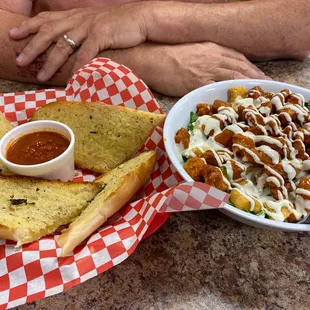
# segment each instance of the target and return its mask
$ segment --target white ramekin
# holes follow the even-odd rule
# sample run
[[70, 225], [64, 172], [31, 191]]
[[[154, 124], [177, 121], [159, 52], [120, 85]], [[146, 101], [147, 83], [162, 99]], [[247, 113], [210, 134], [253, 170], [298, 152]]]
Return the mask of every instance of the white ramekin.
[[[66, 125], [62, 123], [54, 121], [43, 120], [41, 121], [36, 121], [27, 123], [16, 127], [7, 133], [0, 141], [0, 159], [7, 167], [10, 171], [16, 174], [21, 175], [54, 180], [68, 181], [73, 179], [74, 175], [74, 149], [75, 139], [73, 131]], [[8, 146], [16, 139], [23, 135], [38, 131], [53, 131], [63, 135], [64, 136], [69, 139], [70, 143], [68, 148], [60, 155], [54, 159], [44, 163], [33, 165], [21, 165], [12, 163], [6, 159], [6, 154]]]

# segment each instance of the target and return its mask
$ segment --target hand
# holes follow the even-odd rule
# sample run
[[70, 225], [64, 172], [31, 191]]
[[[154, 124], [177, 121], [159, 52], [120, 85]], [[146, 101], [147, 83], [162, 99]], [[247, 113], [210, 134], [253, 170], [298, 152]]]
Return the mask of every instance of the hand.
[[[256, 79], [269, 79], [258, 67], [253, 64], [244, 56], [238, 52], [231, 49], [207, 42], [208, 43], [194, 44], [170, 45], [144, 44], [134, 48], [140, 50], [132, 60], [128, 60], [124, 63], [135, 71], [146, 83], [152, 89], [160, 93], [171, 96], [180, 97], [193, 90], [199, 87], [218, 81], [234, 79], [245, 79], [249, 78]], [[114, 59], [118, 61], [122, 59]]]
[[77, 59], [74, 68], [76, 70], [84, 65], [94, 58], [101, 51], [111, 48], [125, 48], [135, 46], [145, 41], [146, 37], [146, 31], [144, 25], [144, 20], [142, 12], [143, 4], [134, 3], [118, 6], [113, 6], [99, 10], [76, 10], [60, 12], [44, 12], [24, 23], [20, 27], [12, 29], [9, 34], [12, 39], [22, 39], [26, 37], [30, 34], [37, 33], [33, 38], [26, 46], [16, 60], [18, 65], [22, 67], [27, 66], [43, 52], [53, 43], [56, 42], [55, 46], [42, 69], [38, 74], [38, 78], [41, 82], [45, 82], [52, 77], [74, 51], [63, 38], [64, 33], [78, 45], [82, 44], [77, 55]]

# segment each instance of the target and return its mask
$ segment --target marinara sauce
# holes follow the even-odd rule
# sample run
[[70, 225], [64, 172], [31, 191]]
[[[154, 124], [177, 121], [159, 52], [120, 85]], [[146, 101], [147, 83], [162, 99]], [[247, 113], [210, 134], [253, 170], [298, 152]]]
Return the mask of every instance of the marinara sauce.
[[6, 159], [11, 162], [16, 164], [23, 165], [33, 165], [47, 162], [57, 157], [63, 153], [69, 146], [70, 142], [67, 138], [60, 134], [56, 132], [50, 131], [38, 131], [21, 136], [12, 143], [9, 146], [6, 153]]

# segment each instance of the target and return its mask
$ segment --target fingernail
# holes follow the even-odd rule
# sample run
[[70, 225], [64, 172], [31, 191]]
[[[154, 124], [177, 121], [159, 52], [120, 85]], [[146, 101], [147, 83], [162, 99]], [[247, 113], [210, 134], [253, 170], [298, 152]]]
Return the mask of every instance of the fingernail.
[[37, 77], [38, 80], [44, 80], [45, 75], [45, 73], [46, 75], [45, 70], [42, 69], [38, 74]]
[[16, 60], [17, 63], [21, 63], [22, 62], [24, 58], [24, 54], [22, 53], [20, 53]]
[[19, 28], [11, 28], [13, 29], [9, 30], [9, 34], [12, 35], [13, 35], [17, 34], [19, 30], [17, 29]]

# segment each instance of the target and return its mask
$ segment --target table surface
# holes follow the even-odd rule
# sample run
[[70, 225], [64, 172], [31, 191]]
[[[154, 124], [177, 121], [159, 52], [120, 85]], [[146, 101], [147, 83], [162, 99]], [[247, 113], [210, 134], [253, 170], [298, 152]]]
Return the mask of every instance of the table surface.
[[[204, 309], [220, 310], [241, 309], [296, 309], [300, 310], [309, 309], [310, 275], [310, 235], [306, 233], [271, 232], [250, 227], [237, 222], [215, 210], [211, 211], [190, 212], [172, 215], [166, 223], [155, 233], [140, 244], [135, 252], [124, 262], [103, 274], [96, 277], [61, 294], [22, 306], [16, 309], [93, 309]], [[276, 61], [258, 64], [266, 73], [274, 79], [310, 88], [310, 58], [304, 62], [286, 61]], [[42, 86], [32, 85], [0, 80], [0, 93], [42, 88]], [[158, 100], [167, 113], [177, 99], [155, 94]]]

